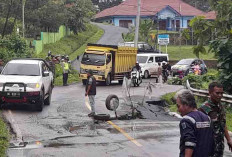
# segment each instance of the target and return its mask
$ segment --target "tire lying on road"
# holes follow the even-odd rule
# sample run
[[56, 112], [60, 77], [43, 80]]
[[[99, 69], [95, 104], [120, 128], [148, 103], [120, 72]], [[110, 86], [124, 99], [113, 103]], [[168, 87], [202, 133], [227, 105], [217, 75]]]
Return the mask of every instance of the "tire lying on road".
[[110, 119], [110, 115], [108, 114], [96, 114], [95, 116], [94, 114], [94, 119], [97, 120], [101, 120], [108, 121]]
[[[119, 105], [119, 98], [115, 95], [109, 95], [106, 99], [105, 104], [107, 109], [113, 111], [117, 109]], [[117, 103], [118, 101], [118, 104], [113, 103], [112, 101], [116, 102]]]

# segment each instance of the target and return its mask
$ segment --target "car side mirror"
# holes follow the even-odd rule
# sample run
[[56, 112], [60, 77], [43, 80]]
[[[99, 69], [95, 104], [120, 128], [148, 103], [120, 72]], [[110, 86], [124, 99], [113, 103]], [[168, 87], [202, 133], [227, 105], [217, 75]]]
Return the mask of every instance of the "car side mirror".
[[150, 61], [149, 59], [148, 63], [152, 63], [151, 59]]
[[43, 76], [45, 77], [49, 76], [49, 71], [44, 71]]
[[77, 60], [79, 60], [79, 56], [77, 56]]

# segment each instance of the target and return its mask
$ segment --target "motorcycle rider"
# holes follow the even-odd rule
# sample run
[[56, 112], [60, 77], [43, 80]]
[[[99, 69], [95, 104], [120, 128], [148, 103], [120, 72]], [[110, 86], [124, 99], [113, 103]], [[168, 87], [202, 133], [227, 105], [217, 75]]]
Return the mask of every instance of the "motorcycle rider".
[[136, 64], [132, 69], [132, 71], [135, 67], [137, 71], [141, 72], [141, 68], [138, 61], [137, 60]]
[[132, 68], [132, 72], [135, 68], [137, 72], [138, 71], [139, 72], [138, 79], [139, 81], [140, 79], [142, 83], [141, 76], [140, 77], [141, 72], [141, 68], [138, 61], [137, 60], [136, 65]]

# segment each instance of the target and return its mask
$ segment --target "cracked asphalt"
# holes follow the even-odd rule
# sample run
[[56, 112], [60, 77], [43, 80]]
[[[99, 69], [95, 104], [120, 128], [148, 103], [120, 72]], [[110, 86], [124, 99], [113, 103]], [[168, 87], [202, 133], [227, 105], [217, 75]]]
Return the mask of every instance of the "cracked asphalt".
[[[179, 120], [175, 117], [168, 115], [165, 108], [155, 105], [146, 104], [145, 101], [150, 99], [148, 94], [144, 95], [146, 87], [149, 82], [153, 83], [156, 81], [153, 78], [144, 80], [140, 87], [131, 87], [130, 92], [132, 100], [141, 104], [137, 108], [138, 112], [143, 116], [141, 118], [127, 120], [95, 121], [88, 116], [89, 110], [85, 102], [84, 92], [85, 88], [81, 83], [74, 84], [63, 87], [54, 87], [52, 95], [52, 101], [50, 106], [45, 106], [42, 112], [36, 112], [29, 106], [14, 105], [5, 108], [2, 113], [11, 126], [14, 132], [11, 141], [11, 145], [7, 153], [9, 157], [75, 157], [79, 156], [88, 157], [115, 157], [133, 157], [155, 157], [160, 156], [171, 157], [178, 156], [179, 150], [179, 127], [178, 129]], [[121, 101], [117, 112], [119, 116], [131, 113], [131, 107], [124, 100], [126, 99], [125, 95], [124, 88], [115, 81], [112, 85], [108, 86], [98, 85], [96, 99], [96, 112], [101, 113], [110, 114], [112, 118], [115, 116], [114, 112], [107, 110], [105, 106], [105, 100], [109, 94], [113, 94], [117, 95]], [[117, 44], [121, 39], [120, 33], [128, 30], [108, 25], [97, 24], [105, 30], [105, 35], [100, 39], [98, 43], [105, 44]], [[154, 86], [151, 99], [156, 99], [169, 92], [173, 92], [183, 88], [182, 86], [174, 86], [165, 84]], [[73, 65], [77, 70], [79, 62], [74, 60]], [[225, 151], [225, 156], [230, 156], [229, 152]]]

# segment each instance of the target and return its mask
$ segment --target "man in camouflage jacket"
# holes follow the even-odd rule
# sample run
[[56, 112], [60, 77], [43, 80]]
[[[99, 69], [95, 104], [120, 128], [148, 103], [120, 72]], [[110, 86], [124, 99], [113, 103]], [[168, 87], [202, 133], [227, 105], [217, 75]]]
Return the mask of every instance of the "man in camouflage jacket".
[[230, 138], [226, 125], [226, 113], [224, 108], [222, 104], [221, 105], [221, 100], [223, 93], [223, 89], [222, 85], [216, 82], [212, 82], [209, 86], [209, 96], [210, 96], [209, 100], [202, 105], [199, 109], [201, 111], [208, 115], [211, 119], [213, 125], [214, 141], [214, 153], [213, 157], [221, 157], [223, 156], [224, 146], [224, 136], [226, 137], [229, 148], [232, 152], [232, 141]]

